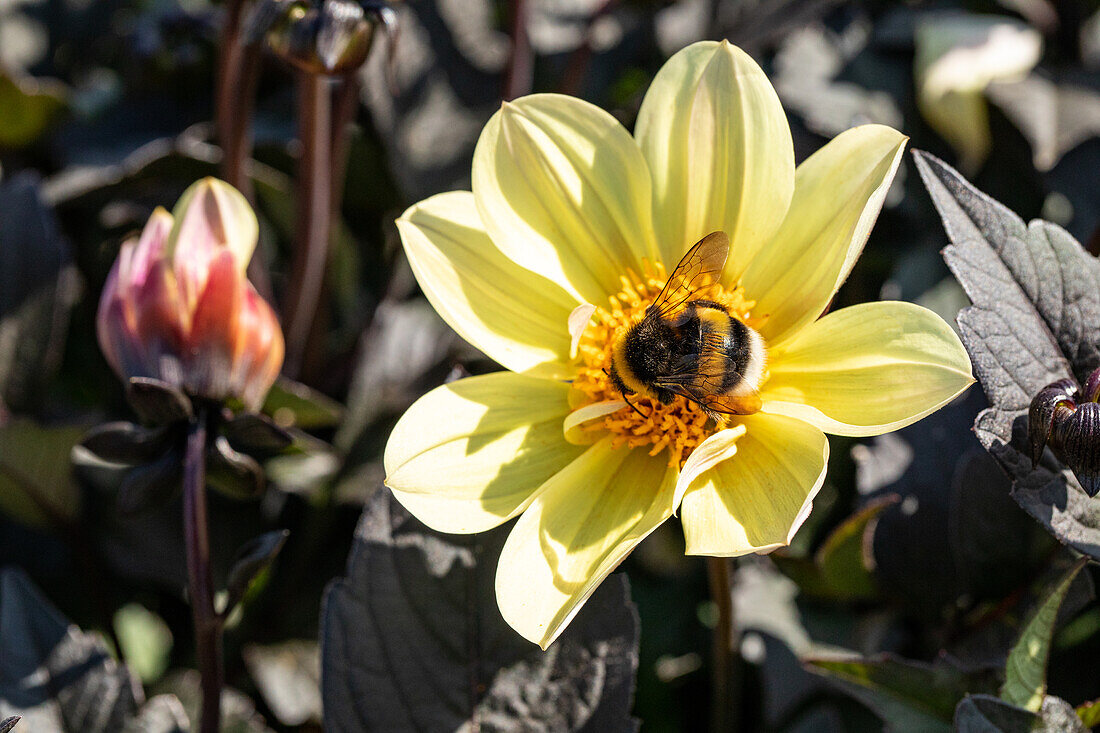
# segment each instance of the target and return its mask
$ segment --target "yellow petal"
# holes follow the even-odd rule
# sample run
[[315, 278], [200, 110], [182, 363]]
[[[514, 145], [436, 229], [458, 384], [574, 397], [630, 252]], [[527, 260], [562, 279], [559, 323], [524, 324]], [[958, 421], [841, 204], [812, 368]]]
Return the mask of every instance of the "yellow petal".
[[809, 514], [813, 499], [824, 481], [829, 451], [828, 439], [819, 429], [795, 419], [759, 413], [737, 419], [746, 427], [746, 433], [736, 441], [736, 454], [704, 471], [687, 489], [680, 508], [688, 555], [737, 556], [752, 553], [763, 553], [789, 544], [798, 528]]
[[408, 258], [419, 284], [432, 305], [456, 332], [509, 370], [559, 378], [571, 377], [573, 370], [565, 365], [569, 362], [570, 337], [566, 322], [577, 301], [556, 283], [523, 268], [501, 253], [485, 232], [470, 192], [455, 191], [434, 196], [409, 208], [396, 223]]
[[563, 421], [563, 434], [566, 441], [576, 445], [588, 445], [596, 442], [602, 437], [598, 432], [584, 430], [585, 426], [589, 423], [607, 416], [627, 407], [627, 402], [620, 400], [591, 403], [575, 410]]
[[473, 192], [487, 231], [501, 250], [519, 264], [561, 284], [582, 301], [602, 303], [621, 288], [619, 279], [628, 266], [639, 273], [641, 257], [655, 258], [656, 250], [652, 231], [650, 179], [646, 164], [632, 137], [610, 114], [580, 99], [554, 94], [537, 94], [504, 104], [485, 126], [475, 151], [472, 174]]
[[749, 266], [742, 281], [747, 296], [757, 301], [752, 315], [768, 319], [758, 328], [770, 345], [775, 346], [820, 315], [848, 275], [864, 245], [879, 212], [902, 155], [906, 137], [891, 128], [880, 125], [866, 125], [843, 132], [802, 163], [796, 171], [794, 197], [784, 223], [772, 241]]
[[770, 377], [761, 391], [764, 412], [788, 415], [808, 422], [829, 433], [852, 436], [877, 435], [907, 426], [946, 404], [973, 383], [969, 357], [954, 331], [936, 314], [920, 306], [902, 302], [877, 302], [852, 306], [831, 313], [806, 328], [778, 350], [771, 351]]
[[564, 442], [561, 424], [568, 411], [568, 384], [504, 372], [467, 378], [439, 387], [421, 398], [403, 415], [389, 438], [384, 455], [386, 482], [400, 502], [430, 528], [445, 532], [467, 533], [487, 530], [520, 513], [543, 483], [585, 450]]
[[671, 515], [676, 471], [661, 458], [650, 457], [645, 451], [610, 447], [611, 439], [603, 439], [548, 481], [515, 525], [502, 550], [496, 578], [496, 596], [504, 619], [524, 637], [546, 649], [564, 628], [603, 579], [627, 556], [634, 546]]
[[746, 431], [744, 424], [739, 424], [717, 432], [705, 439], [690, 455], [682, 467], [677, 482], [674, 498], [674, 505], [679, 506], [687, 489], [699, 475], [721, 462], [735, 456], [737, 449], [737, 441]]
[[671, 268], [691, 245], [712, 231], [725, 231], [733, 244], [726, 268], [727, 282], [735, 282], [746, 266], [780, 226], [791, 200], [794, 183], [794, 154], [788, 123], [777, 95], [760, 67], [740, 49], [724, 41], [695, 43], [672, 56], [659, 71], [642, 102], [635, 133], [653, 176], [654, 218], [663, 262]]

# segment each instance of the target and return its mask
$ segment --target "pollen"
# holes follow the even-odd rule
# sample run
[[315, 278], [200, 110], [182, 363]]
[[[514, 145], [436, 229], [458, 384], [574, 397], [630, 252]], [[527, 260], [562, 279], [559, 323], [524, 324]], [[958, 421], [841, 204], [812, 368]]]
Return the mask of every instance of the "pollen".
[[[606, 305], [597, 307], [580, 339], [577, 352], [578, 372], [572, 384], [570, 404], [575, 409], [599, 402], [622, 400], [623, 396], [613, 385], [608, 375], [612, 362], [612, 350], [618, 336], [643, 318], [647, 308], [660, 295], [668, 277], [663, 265], [644, 262], [642, 277], [630, 270], [620, 278], [622, 289], [610, 297]], [[668, 405], [638, 393], [627, 397], [638, 410], [627, 407], [583, 425], [583, 431], [613, 436], [613, 446], [648, 449], [649, 454], [655, 456], [668, 449], [668, 464], [682, 466], [693, 450], [709, 436], [726, 426], [725, 422], [717, 423], [697, 404], [677, 395]], [[749, 314], [754, 302], [746, 299], [741, 288], [727, 289], [713, 284], [705, 297], [725, 305], [730, 314], [751, 326], [756, 325]]]

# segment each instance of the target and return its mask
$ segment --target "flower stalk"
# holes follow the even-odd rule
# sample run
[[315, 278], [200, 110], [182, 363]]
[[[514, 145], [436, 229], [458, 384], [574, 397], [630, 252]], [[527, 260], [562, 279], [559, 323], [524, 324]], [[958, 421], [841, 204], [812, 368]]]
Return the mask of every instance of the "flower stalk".
[[735, 730], [737, 705], [735, 699], [737, 680], [735, 673], [735, 666], [738, 660], [734, 653], [735, 633], [730, 559], [722, 557], [707, 557], [706, 562], [710, 592], [718, 613], [713, 638], [711, 730], [717, 733]]
[[292, 288], [288, 298], [287, 353], [284, 371], [293, 378], [300, 374], [308, 342], [321, 297], [331, 234], [332, 204], [332, 79], [302, 71], [299, 76], [300, 103], [299, 120], [302, 155], [299, 167], [298, 190], [297, 244], [292, 269]]
[[200, 733], [216, 733], [219, 727], [221, 690], [224, 678], [222, 654], [223, 619], [215, 611], [210, 558], [210, 548], [205, 487], [206, 471], [205, 461], [208, 439], [208, 419], [205, 407], [199, 407], [189, 425], [184, 460], [183, 487], [184, 511], [183, 515], [189, 590], [195, 634], [196, 655], [201, 677], [202, 705], [200, 721]]
[[[222, 29], [215, 85], [215, 128], [222, 151], [222, 177], [251, 201], [254, 196], [246, 165], [252, 150], [252, 122], [260, 70], [260, 45], [246, 38], [243, 28], [245, 4], [242, 0], [230, 0], [226, 8], [226, 21]], [[261, 258], [257, 257], [248, 262], [248, 277], [264, 297], [270, 299], [272, 291], [268, 274]]]
[[245, 69], [245, 48], [242, 40], [243, 0], [230, 0], [226, 7], [226, 18], [221, 34], [216, 83], [216, 129], [223, 151], [222, 169], [225, 180], [239, 190], [248, 195], [244, 187], [243, 164], [249, 146], [247, 138], [250, 126], [241, 113], [250, 113], [252, 104], [248, 94], [243, 94], [240, 85]]
[[512, 47], [504, 83], [502, 97], [506, 102], [530, 93], [532, 85], [534, 69], [534, 56], [527, 28], [529, 13], [528, 0], [516, 0], [512, 4], [510, 31]]

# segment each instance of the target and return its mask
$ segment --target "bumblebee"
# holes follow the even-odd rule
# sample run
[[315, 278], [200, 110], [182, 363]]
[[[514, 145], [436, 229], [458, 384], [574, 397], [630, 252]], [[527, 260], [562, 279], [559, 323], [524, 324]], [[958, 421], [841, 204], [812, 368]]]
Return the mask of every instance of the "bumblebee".
[[613, 345], [609, 379], [631, 408], [640, 412], [626, 396], [636, 394], [667, 404], [679, 395], [703, 408], [710, 417], [717, 419], [720, 414], [749, 414], [759, 409], [760, 399], [757, 391], [764, 372], [765, 360], [764, 340], [757, 332], [730, 314], [726, 306], [705, 297], [724, 269], [730, 246], [727, 234], [715, 232], [703, 238], [688, 251], [672, 273], [660, 295], [647, 309], [641, 320], [618, 335]]

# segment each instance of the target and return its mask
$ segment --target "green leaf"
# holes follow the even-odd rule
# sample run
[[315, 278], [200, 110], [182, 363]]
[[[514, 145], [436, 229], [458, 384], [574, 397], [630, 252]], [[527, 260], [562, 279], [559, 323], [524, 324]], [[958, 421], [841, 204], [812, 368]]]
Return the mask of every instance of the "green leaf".
[[79, 497], [70, 475], [70, 453], [85, 432], [85, 426], [46, 427], [28, 420], [16, 420], [0, 427], [0, 511], [22, 522], [37, 526], [49, 526], [74, 520], [79, 511]]
[[1081, 704], [1076, 709], [1076, 713], [1079, 718], [1086, 727], [1091, 728], [1100, 725], [1100, 700], [1095, 700]]
[[1046, 690], [1046, 667], [1058, 611], [1073, 581], [1087, 560], [1082, 558], [1060, 580], [1040, 606], [1036, 609], [1024, 628], [1019, 639], [1010, 652], [1006, 666], [1006, 679], [1000, 691], [1000, 699], [1023, 708], [1036, 713], [1041, 709]]
[[812, 559], [776, 554], [772, 556], [778, 567], [797, 584], [803, 593], [816, 598], [846, 602], [876, 600], [880, 596], [872, 573], [873, 559], [870, 555], [870, 542], [877, 519], [883, 510], [899, 501], [895, 494], [874, 500], [845, 520], [831, 532]]
[[173, 642], [172, 634], [164, 620], [138, 603], [129, 603], [114, 613], [113, 623], [120, 646], [122, 655], [128, 665], [139, 677], [143, 683], [149, 684], [158, 680], [167, 669]]
[[875, 658], [849, 660], [807, 659], [810, 670], [817, 672], [868, 706], [890, 726], [907, 731], [949, 731], [959, 701], [971, 693], [992, 693], [995, 689], [994, 679], [986, 673], [964, 671], [945, 662], [931, 665], [906, 660], [887, 654]]
[[311, 430], [330, 427], [339, 424], [343, 414], [343, 407], [336, 401], [304, 385], [281, 377], [273, 386], [268, 395], [261, 411], [271, 416], [277, 425], [284, 428], [293, 426], [306, 430]]
[[262, 572], [268, 568], [282, 549], [289, 535], [289, 531], [281, 529], [266, 533], [251, 540], [239, 549], [230, 569], [227, 585], [228, 598], [224, 612], [228, 614], [244, 598], [253, 582]]
[[43, 133], [65, 106], [64, 96], [65, 88], [59, 82], [29, 78], [16, 80], [0, 68], [0, 147], [17, 148], [34, 143]]
[[1069, 704], [1054, 696], [1045, 696], [1039, 711], [1033, 712], [988, 695], [973, 695], [965, 698], [957, 707], [954, 722], [957, 733], [1088, 733]]
[[250, 644], [243, 647], [242, 655], [251, 676], [264, 700], [281, 723], [287, 726], [301, 726], [311, 722], [318, 724], [322, 721], [322, 704], [320, 688], [320, 650], [317, 640], [300, 640], [294, 639], [271, 645]]

